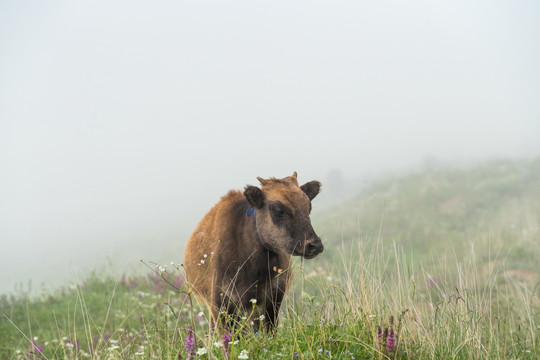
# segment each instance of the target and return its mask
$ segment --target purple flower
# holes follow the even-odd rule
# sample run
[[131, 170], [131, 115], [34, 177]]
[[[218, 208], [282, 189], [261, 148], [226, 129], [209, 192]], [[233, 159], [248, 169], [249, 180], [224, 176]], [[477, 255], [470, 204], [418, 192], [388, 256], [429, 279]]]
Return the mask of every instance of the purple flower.
[[393, 352], [395, 349], [396, 339], [395, 334], [393, 329], [391, 327], [387, 340], [386, 344], [386, 348], [388, 352]]
[[229, 352], [229, 343], [232, 339], [232, 337], [230, 333], [230, 330], [226, 330], [228, 331], [223, 335], [222, 341], [224, 349], [225, 355], [227, 357], [229, 357], [230, 353]]
[[32, 342], [32, 351], [36, 352], [37, 353], [41, 354], [44, 348], [45, 344], [38, 345], [34, 342]]
[[186, 336], [185, 344], [185, 348], [187, 356], [186, 358], [189, 360], [190, 359], [195, 356], [195, 341], [194, 332], [191, 326], [188, 330], [188, 334]]
[[328, 355], [329, 354], [329, 350], [325, 350], [325, 355]]
[[385, 342], [383, 335], [382, 328], [379, 326], [377, 329], [377, 344], [375, 344], [376, 347], [383, 346]]
[[295, 351], [293, 355], [295, 358], [299, 358], [300, 357], [298, 353], [296, 352]]

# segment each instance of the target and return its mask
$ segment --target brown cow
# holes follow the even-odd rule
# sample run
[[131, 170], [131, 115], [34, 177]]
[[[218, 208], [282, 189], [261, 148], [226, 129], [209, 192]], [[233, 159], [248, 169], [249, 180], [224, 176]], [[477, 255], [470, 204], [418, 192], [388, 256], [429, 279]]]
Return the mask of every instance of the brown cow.
[[258, 179], [262, 187], [246, 186], [244, 193], [232, 190], [226, 195], [205, 215], [188, 241], [184, 262], [188, 280], [195, 294], [204, 299], [210, 306], [213, 320], [217, 322], [220, 311], [225, 311], [229, 318], [234, 320], [244, 311], [257, 329], [261, 322], [269, 330], [276, 326], [280, 305], [287, 290], [290, 278], [291, 255], [302, 256], [307, 259], [313, 258], [323, 251], [323, 244], [313, 229], [310, 220], [311, 202], [320, 191], [321, 183], [313, 180], [299, 187], [296, 171], [292, 176], [281, 179]]

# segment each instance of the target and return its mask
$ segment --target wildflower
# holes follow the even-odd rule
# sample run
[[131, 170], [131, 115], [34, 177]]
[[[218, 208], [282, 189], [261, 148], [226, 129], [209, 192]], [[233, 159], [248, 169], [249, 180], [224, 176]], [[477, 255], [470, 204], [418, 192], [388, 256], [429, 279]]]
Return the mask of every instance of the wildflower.
[[379, 326], [377, 329], [377, 339], [378, 344], [376, 344], [376, 347], [383, 346], [384, 342], [385, 342], [383, 336], [382, 328]]
[[325, 350], [325, 355], [328, 355], [329, 354], [329, 350]]
[[298, 353], [296, 352], [295, 351], [293, 355], [295, 358], [299, 358], [300, 357]]
[[144, 347], [145, 346], [141, 345], [137, 348], [137, 350], [134, 355], [137, 356], [144, 356]]
[[258, 301], [254, 298], [253, 298], [249, 300], [254, 306], [257, 302]]
[[212, 344], [216, 347], [218, 347], [218, 348], [223, 346], [223, 343], [222, 343], [218, 341], [219, 342], [215, 342]]
[[170, 266], [174, 266], [174, 261], [171, 261], [170, 264]]
[[198, 348], [196, 352], [197, 355], [201, 356], [207, 354], [207, 349], [204, 347], [200, 348]]
[[229, 351], [229, 345], [232, 338], [231, 334], [229, 330], [227, 330], [227, 332], [223, 335], [222, 342], [224, 348], [224, 352], [227, 358], [230, 354]]
[[204, 258], [208, 258], [206, 257], [209, 255], [205, 254], [203, 256]]
[[323, 350], [321, 347], [318, 351], [318, 354], [322, 354]]
[[38, 354], [42, 354], [43, 350], [45, 346], [45, 344], [39, 345], [37, 345], [35, 341], [36, 341], [37, 337], [34, 337], [34, 341], [32, 341], [32, 350], [33, 352]]
[[268, 350], [265, 348], [263, 348], [263, 352], [266, 353], [268, 353]]
[[265, 315], [264, 314], [259, 316], [259, 320], [262, 321], [265, 319]]
[[200, 261], [201, 264], [204, 264], [205, 262], [204, 258], [203, 260], [202, 258]]
[[242, 350], [239, 356], [238, 355], [238, 359], [249, 359], [248, 352], [247, 350]]
[[386, 344], [386, 348], [388, 352], [393, 352], [395, 348], [395, 346], [396, 340], [394, 331], [391, 327], [387, 340]]
[[187, 355], [187, 360], [192, 359], [193, 356], [194, 358], [195, 352], [195, 341], [194, 332], [192, 328], [188, 328], [188, 333], [186, 336], [185, 344], [185, 348]]

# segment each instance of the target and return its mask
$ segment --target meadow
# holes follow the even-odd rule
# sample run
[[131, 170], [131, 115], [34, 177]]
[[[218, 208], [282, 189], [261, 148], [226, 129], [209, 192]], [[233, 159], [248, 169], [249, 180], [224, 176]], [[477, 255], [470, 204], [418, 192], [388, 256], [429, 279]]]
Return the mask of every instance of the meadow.
[[295, 261], [293, 285], [281, 310], [279, 327], [275, 333], [242, 331], [251, 325], [243, 320], [230, 332], [214, 331], [208, 320], [208, 310], [193, 300], [189, 287], [184, 283], [182, 264], [156, 264], [147, 259], [139, 265], [148, 269], [145, 276], [127, 274], [120, 277], [98, 270], [84, 280], [39, 296], [30, 296], [22, 291], [2, 295], [0, 299], [0, 359], [539, 359], [540, 352], [540, 159], [517, 161], [496, 161], [468, 168], [427, 170], [375, 182], [358, 195], [340, 204], [317, 212], [314, 204], [313, 225], [325, 242], [325, 252], [311, 261]]

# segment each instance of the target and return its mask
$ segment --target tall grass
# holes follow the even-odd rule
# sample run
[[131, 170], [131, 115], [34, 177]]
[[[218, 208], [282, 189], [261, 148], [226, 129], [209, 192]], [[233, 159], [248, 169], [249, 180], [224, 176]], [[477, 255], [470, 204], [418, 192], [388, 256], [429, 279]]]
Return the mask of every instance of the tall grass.
[[[366, 246], [370, 239], [360, 239], [355, 245], [346, 244], [340, 247], [339, 263], [314, 260], [310, 263], [297, 262], [294, 268], [295, 283], [283, 305], [279, 328], [275, 334], [260, 332], [234, 332], [226, 354], [223, 342], [223, 332], [215, 331], [209, 326], [207, 310], [190, 301], [180, 277], [182, 270], [181, 266], [170, 266], [159, 276], [159, 271], [145, 278], [104, 279], [97, 275], [69, 290], [37, 300], [15, 297], [2, 299], [2, 358], [12, 359], [39, 358], [91, 359], [190, 358], [185, 349], [186, 337], [193, 326], [198, 354], [192, 358], [237, 358], [242, 354], [252, 358], [307, 358], [359, 359], [366, 358], [441, 359], [445, 358], [472, 359], [536, 359], [540, 357], [539, 333], [540, 299], [538, 285], [532, 287], [517, 278], [505, 268], [504, 255], [494, 249], [488, 257], [483, 256], [489, 248], [483, 247], [479, 257], [478, 246], [487, 244], [473, 244], [468, 256], [460, 258], [451, 255], [433, 254], [433, 262], [415, 267], [401, 245], [395, 243], [389, 253], [380, 239], [374, 241], [376, 246]], [[388, 349], [388, 338], [381, 337], [385, 328], [395, 333], [396, 345]]]

